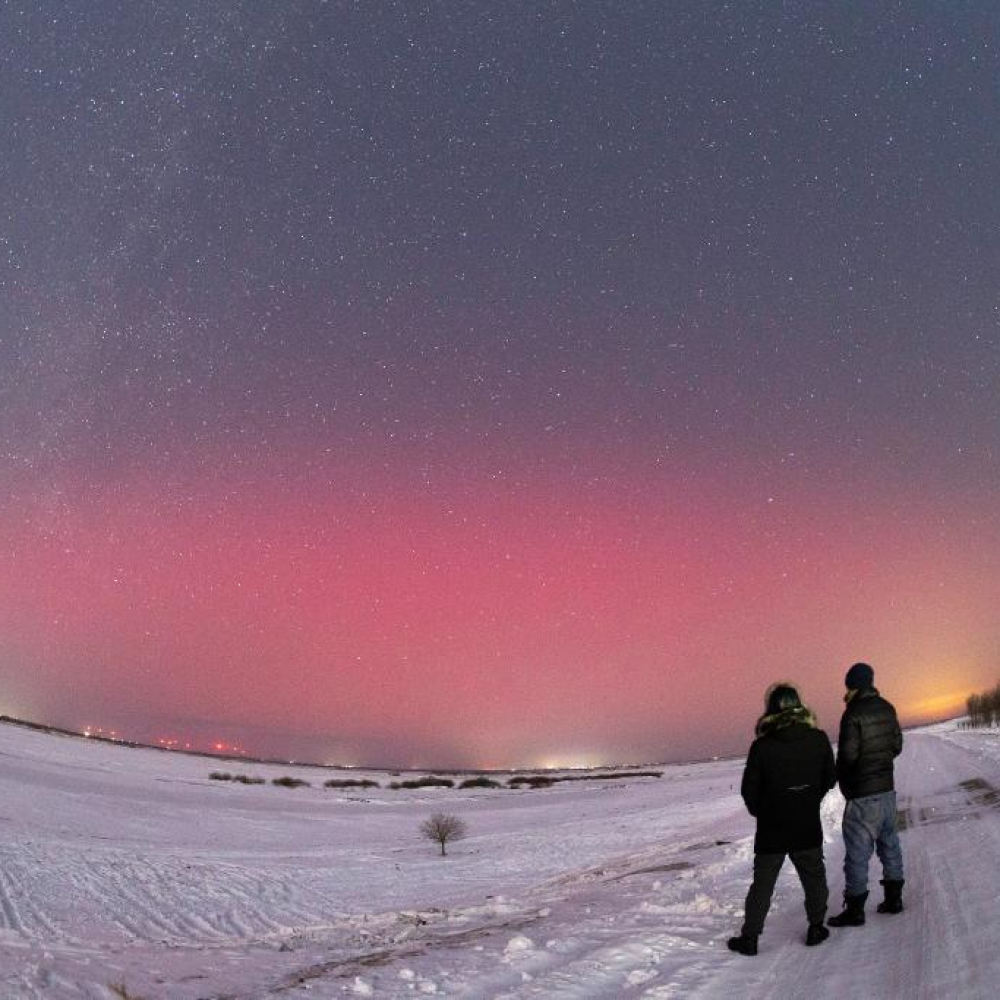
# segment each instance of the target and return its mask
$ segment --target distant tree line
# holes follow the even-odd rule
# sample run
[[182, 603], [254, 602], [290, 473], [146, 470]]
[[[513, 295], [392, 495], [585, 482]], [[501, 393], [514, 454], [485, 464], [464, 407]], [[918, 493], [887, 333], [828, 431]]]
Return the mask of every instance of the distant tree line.
[[992, 689], [971, 695], [967, 698], [968, 726], [975, 727], [995, 726], [1000, 725], [1000, 681]]
[[[534, 789], [545, 788], [561, 782], [632, 779], [646, 777], [659, 778], [663, 776], [663, 771], [622, 771], [578, 774], [542, 774], [518, 775], [508, 778], [506, 787], [512, 789], [527, 787]], [[430, 776], [389, 782], [388, 789], [456, 788], [463, 789], [505, 787], [499, 781], [483, 776], [462, 780], [458, 785], [454, 779]], [[323, 786], [330, 789], [381, 788], [379, 782], [371, 779], [328, 779]], [[213, 771], [208, 775], [211, 780], [257, 785], [266, 783], [263, 777], [219, 771]], [[286, 776], [271, 779], [271, 785], [290, 788], [309, 787], [311, 783], [304, 779]]]

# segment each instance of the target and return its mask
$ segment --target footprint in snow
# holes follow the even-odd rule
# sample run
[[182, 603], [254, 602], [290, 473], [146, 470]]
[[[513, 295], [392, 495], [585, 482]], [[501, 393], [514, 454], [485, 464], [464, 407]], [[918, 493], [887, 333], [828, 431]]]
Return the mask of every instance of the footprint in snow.
[[504, 950], [504, 960], [508, 962], [527, 955], [533, 951], [535, 947], [534, 942], [529, 938], [523, 935], [516, 935], [509, 940]]

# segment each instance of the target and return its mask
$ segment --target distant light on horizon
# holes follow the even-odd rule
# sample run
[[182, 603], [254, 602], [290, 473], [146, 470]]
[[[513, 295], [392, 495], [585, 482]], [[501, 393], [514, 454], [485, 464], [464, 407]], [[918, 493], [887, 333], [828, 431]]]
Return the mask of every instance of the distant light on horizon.
[[585, 754], [577, 753], [564, 755], [556, 753], [549, 756], [542, 758], [533, 766], [538, 769], [552, 770], [589, 769], [605, 766], [612, 766], [607, 757], [600, 754]]

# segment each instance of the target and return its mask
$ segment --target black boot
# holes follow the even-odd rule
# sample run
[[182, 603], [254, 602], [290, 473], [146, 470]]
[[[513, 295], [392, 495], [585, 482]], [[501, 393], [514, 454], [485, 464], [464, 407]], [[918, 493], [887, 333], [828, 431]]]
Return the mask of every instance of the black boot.
[[902, 889], [904, 884], [904, 880], [882, 880], [881, 883], [884, 888], [884, 901], [877, 906], [877, 913], [893, 914], [897, 914], [903, 911], [902, 894]]
[[758, 953], [758, 937], [748, 935], [741, 933], [740, 935], [729, 939], [727, 943], [729, 949], [740, 954], [748, 956], [756, 956]]
[[868, 896], [868, 891], [862, 894], [853, 896], [845, 894], [844, 898], [845, 908], [840, 914], [831, 918], [827, 921], [828, 925], [833, 927], [860, 926], [865, 924], [864, 904]]
[[815, 946], [820, 944], [829, 938], [830, 932], [823, 923], [818, 923], [814, 924], [810, 924], [807, 931], [806, 942], [806, 946]]

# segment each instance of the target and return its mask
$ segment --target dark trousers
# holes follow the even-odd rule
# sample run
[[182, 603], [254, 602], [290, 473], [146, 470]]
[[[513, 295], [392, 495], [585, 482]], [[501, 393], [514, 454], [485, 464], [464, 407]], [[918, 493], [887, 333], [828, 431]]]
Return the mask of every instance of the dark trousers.
[[[746, 898], [744, 923], [742, 933], [746, 936], [760, 936], [769, 910], [776, 881], [786, 856], [786, 853], [764, 854], [759, 853], [754, 855], [753, 881]], [[797, 872], [805, 893], [805, 908], [809, 924], [822, 923], [825, 917], [829, 895], [822, 846], [811, 849], [787, 853]]]

